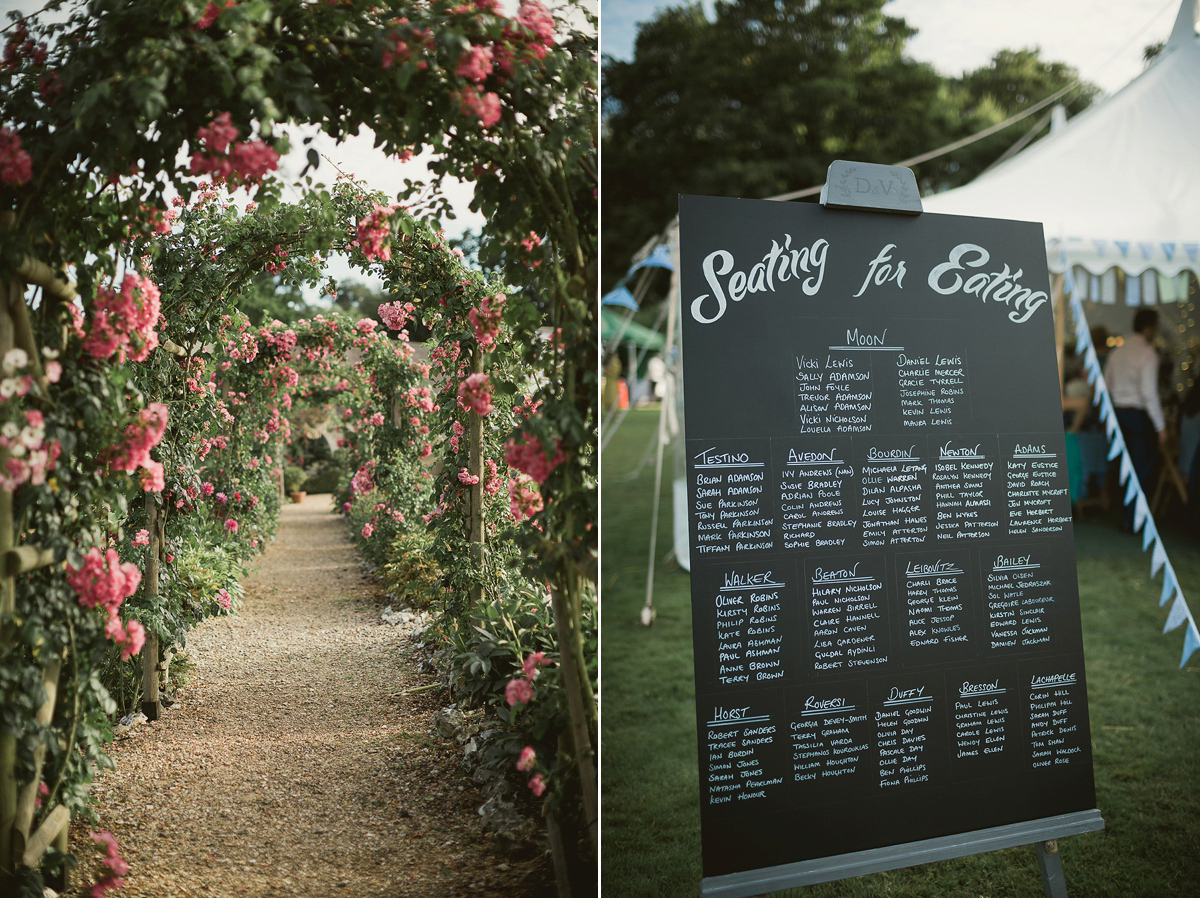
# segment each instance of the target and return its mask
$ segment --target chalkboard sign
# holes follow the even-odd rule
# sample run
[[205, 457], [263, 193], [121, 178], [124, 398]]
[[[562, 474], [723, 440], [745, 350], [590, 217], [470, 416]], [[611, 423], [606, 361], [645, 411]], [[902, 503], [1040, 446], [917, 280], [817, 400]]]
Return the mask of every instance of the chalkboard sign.
[[1039, 224], [926, 214], [910, 217], [782, 203], [688, 196], [680, 199], [681, 283], [693, 614], [705, 883], [724, 883], [746, 871], [842, 856], [1089, 811], [1095, 803], [1069, 492], [1044, 241]]

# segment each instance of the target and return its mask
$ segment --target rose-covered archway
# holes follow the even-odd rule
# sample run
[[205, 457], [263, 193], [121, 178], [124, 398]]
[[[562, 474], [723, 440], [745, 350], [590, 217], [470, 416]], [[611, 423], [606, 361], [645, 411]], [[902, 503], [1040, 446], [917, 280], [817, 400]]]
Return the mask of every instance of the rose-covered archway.
[[[596, 539], [594, 430], [595, 20], [577, 9], [573, 26], [529, 0], [511, 18], [488, 0], [471, 5], [290, 0], [211, 3], [96, 0], [59, 22], [35, 16], [8, 25], [0, 74], [0, 273], [5, 299], [1, 316], [0, 546], [7, 576], [0, 602], [0, 878], [30, 887], [59, 862], [65, 818], [86, 806], [86, 783], [105, 760], [103, 745], [113, 702], [100, 674], [138, 651], [147, 635], [161, 653], [196, 620], [236, 608], [238, 567], [270, 538], [278, 499], [278, 452], [289, 400], [321, 390], [357, 418], [344, 452], [359, 462], [347, 480], [351, 517], [372, 511], [356, 532], [377, 554], [420, 531], [440, 564], [447, 618], [465, 624], [497, 607], [533, 621], [486, 677], [472, 676], [468, 659], [457, 687], [512, 723], [511, 756], [558, 815], [575, 800], [594, 841], [595, 803], [590, 635]], [[481, 255], [503, 271], [503, 284], [470, 271], [417, 216], [445, 201], [413, 184], [407, 210], [348, 183], [283, 206], [274, 170], [288, 122], [313, 122], [337, 139], [369, 123], [383, 147], [399, 157], [429, 149], [433, 172], [475, 181], [475, 206], [487, 216]], [[434, 327], [438, 347], [428, 379], [399, 341], [368, 327], [321, 318], [297, 327], [250, 328], [235, 307], [248, 278], [264, 270], [317, 280], [325, 253], [340, 248], [381, 272], [400, 301], [387, 310], [389, 325], [414, 311]], [[117, 850], [103, 837], [106, 888], [124, 873]], [[236, 185], [254, 190], [257, 208], [234, 207], [224, 196]], [[442, 460], [436, 481], [419, 457], [427, 449]]]

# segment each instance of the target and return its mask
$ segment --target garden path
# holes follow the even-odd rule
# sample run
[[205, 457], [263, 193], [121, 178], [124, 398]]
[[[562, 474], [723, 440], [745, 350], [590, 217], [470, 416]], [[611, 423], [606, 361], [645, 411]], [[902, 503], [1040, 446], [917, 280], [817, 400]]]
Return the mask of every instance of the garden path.
[[[480, 831], [477, 789], [457, 764], [462, 749], [437, 737], [431, 716], [445, 701], [430, 691], [408, 692], [426, 684], [396, 630], [380, 622], [376, 586], [364, 573], [326, 494], [283, 509], [279, 533], [246, 582], [242, 610], [235, 616], [207, 620], [189, 637], [186, 654], [192, 667], [176, 704], [158, 721], [139, 725], [112, 746], [117, 768], [102, 775], [94, 787], [100, 820], [92, 827], [113, 832], [131, 869], [120, 895], [165, 898], [176, 896], [450, 896], [534, 893], [521, 868], [494, 853]], [[84, 827], [73, 833], [72, 852], [86, 860], [96, 851]]]

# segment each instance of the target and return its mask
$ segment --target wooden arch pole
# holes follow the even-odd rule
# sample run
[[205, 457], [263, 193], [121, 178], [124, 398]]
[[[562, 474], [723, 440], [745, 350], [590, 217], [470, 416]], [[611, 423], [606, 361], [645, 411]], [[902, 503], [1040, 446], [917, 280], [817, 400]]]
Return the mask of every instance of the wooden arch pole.
[[[484, 519], [483, 506], [484, 484], [483, 443], [483, 417], [473, 409], [468, 415], [468, 472], [476, 480], [468, 489], [470, 514], [468, 524], [468, 538], [473, 562], [476, 566], [477, 578], [470, 592], [470, 607], [474, 608], [482, 599], [481, 577], [483, 561], [484, 539]], [[471, 373], [483, 373], [483, 354], [481, 346], [475, 345], [472, 351]]]
[[[12, 883], [18, 862], [14, 855], [15, 820], [17, 815], [18, 785], [15, 772], [16, 758], [16, 739], [10, 733], [0, 736], [0, 886]], [[14, 301], [23, 301], [23, 291], [17, 281], [6, 278], [0, 280], [0, 358], [14, 347], [14, 325], [10, 310]], [[9, 622], [15, 610], [15, 578], [5, 572], [0, 582], [0, 642], [7, 644], [11, 639]], [[0, 554], [6, 553], [14, 547], [14, 531], [12, 492], [0, 489]], [[0, 465], [7, 461], [8, 450], [0, 449]]]
[[[143, 583], [145, 597], [152, 605], [159, 594], [159, 556], [162, 543], [163, 528], [157, 504], [158, 494], [148, 491], [145, 495], [145, 506], [149, 543], [146, 549]], [[159, 669], [159, 659], [160, 649], [158, 633], [151, 625], [145, 629], [145, 641], [142, 652], [143, 677], [142, 712], [149, 721], [158, 720], [161, 715], [161, 703]]]
[[[10, 734], [0, 735], [0, 894], [9, 894], [15, 887], [17, 871], [22, 867], [37, 867], [46, 849], [52, 844], [65, 852], [70, 811], [60, 803], [42, 815], [38, 829], [33, 828], [46, 746], [40, 743], [34, 750], [34, 775], [30, 781], [20, 785], [16, 777], [16, 739]], [[43, 394], [49, 389], [25, 299], [27, 285], [41, 286], [45, 302], [50, 297], [68, 303], [76, 297], [75, 285], [45, 264], [27, 257], [19, 262], [10, 273], [0, 274], [0, 359], [16, 346], [26, 351], [32, 376]], [[13, 641], [11, 620], [15, 612], [15, 577], [54, 562], [53, 553], [36, 546], [18, 546], [14, 525], [12, 491], [0, 490], [0, 644], [7, 646]], [[41, 659], [44, 699], [35, 714], [36, 722], [47, 726], [53, 717], [63, 656]], [[14, 212], [0, 212], [0, 232], [12, 228]], [[8, 451], [0, 448], [0, 467], [8, 460]], [[58, 882], [65, 888], [65, 875]]]

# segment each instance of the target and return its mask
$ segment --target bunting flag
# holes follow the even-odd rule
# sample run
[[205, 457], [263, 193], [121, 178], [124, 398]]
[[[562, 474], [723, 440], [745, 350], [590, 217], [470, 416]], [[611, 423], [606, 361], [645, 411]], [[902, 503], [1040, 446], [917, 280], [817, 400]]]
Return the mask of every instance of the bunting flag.
[[603, 297], [601, 301], [603, 305], [614, 305], [624, 307], [635, 311], [639, 308], [635, 298], [629, 289], [622, 285], [611, 291]]
[[[1179, 667], [1183, 667], [1194, 652], [1200, 648], [1200, 631], [1179, 585], [1142, 487], [1139, 482], [1118, 426], [1114, 409], [1090, 335], [1081, 299], [1077, 292], [1071, 291], [1071, 302], [1075, 320], [1077, 344], [1081, 351], [1089, 381], [1094, 385], [1094, 404], [1098, 406], [1100, 417], [1110, 442], [1108, 457], [1111, 461], [1119, 458], [1120, 482], [1126, 485], [1124, 503], [1134, 508], [1134, 530], [1142, 532], [1142, 549], [1151, 552], [1151, 577], [1163, 572], [1160, 607], [1172, 602], [1164, 629], [1164, 634], [1185, 626], [1183, 649]], [[1070, 281], [1065, 288], [1070, 289]]]
[[1124, 484], [1128, 482], [1133, 473], [1132, 465], [1128, 454], [1124, 454], [1121, 459], [1119, 477], [1120, 483]]
[[1186, 629], [1182, 658], [1179, 666], [1182, 668], [1191, 654], [1195, 652], [1200, 646], [1200, 635], [1194, 620], [1189, 617], [1187, 631]]
[[1084, 363], [1089, 385], [1094, 384], [1096, 379], [1096, 370], [1100, 367], [1097, 355], [1093, 346], [1089, 345], [1084, 354]]
[[1164, 572], [1163, 588], [1160, 598], [1160, 607], [1166, 604], [1169, 599], [1177, 593], [1178, 589], [1175, 579], [1173, 568], [1169, 562], [1165, 565]]
[[670, 253], [669, 247], [665, 244], [659, 244], [646, 258], [632, 266], [627, 274], [627, 277], [642, 268], [649, 267], [657, 267], [669, 270], [674, 272], [674, 265]]
[[[1047, 254], [1052, 272], [1065, 272], [1067, 267], [1074, 267], [1083, 274], [1076, 274], [1079, 297], [1084, 300], [1110, 304], [1120, 300], [1115, 279], [1111, 284], [1101, 284], [1102, 278], [1115, 271], [1114, 267], [1126, 270], [1128, 277], [1142, 282], [1140, 289], [1146, 303], [1178, 301], [1177, 287], [1168, 285], [1166, 295], [1156, 295], [1155, 287], [1187, 275], [1180, 268], [1193, 268], [1200, 259], [1200, 243], [1185, 243], [1177, 241], [1151, 241], [1124, 239], [1099, 239], [1075, 236], [1047, 239]], [[1138, 287], [1126, 287], [1125, 301], [1133, 304], [1131, 294]], [[1062, 267], [1056, 267], [1055, 258]]]
[[1158, 535], [1156, 527], [1152, 518], [1147, 523], [1143, 533], [1143, 540], [1142, 547], [1143, 551], [1148, 551], [1152, 542], [1156, 540]]

